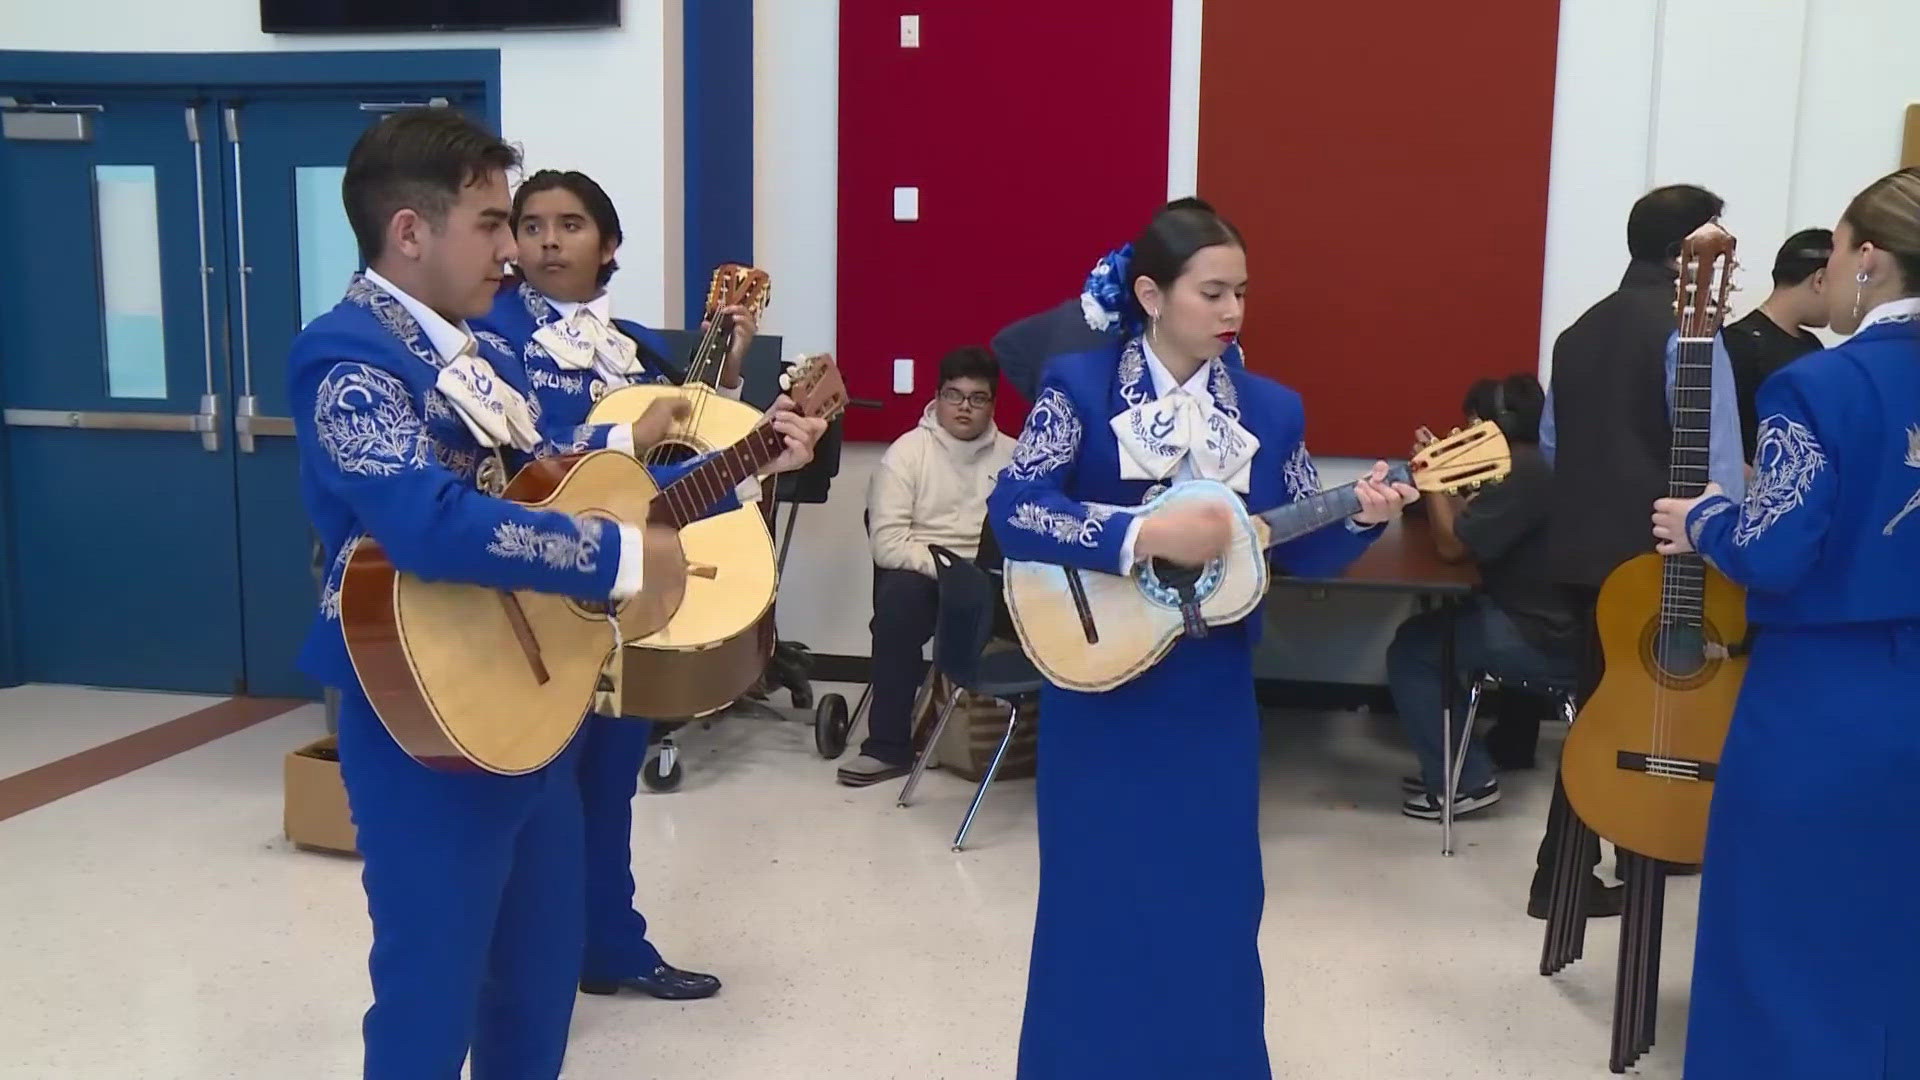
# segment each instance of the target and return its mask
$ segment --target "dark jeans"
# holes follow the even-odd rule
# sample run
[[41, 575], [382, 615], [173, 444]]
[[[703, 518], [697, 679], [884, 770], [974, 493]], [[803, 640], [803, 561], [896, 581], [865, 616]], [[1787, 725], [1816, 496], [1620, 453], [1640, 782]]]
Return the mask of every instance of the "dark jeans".
[[910, 766], [913, 756], [910, 709], [927, 672], [922, 649], [933, 636], [938, 608], [938, 587], [934, 579], [912, 571], [881, 569], [876, 574], [873, 603], [871, 696], [869, 712], [869, 735], [861, 749], [861, 754], [898, 766]]
[[[1596, 690], [1604, 675], [1605, 663], [1595, 619], [1598, 588], [1569, 586], [1566, 591], [1575, 611], [1576, 624], [1581, 635], [1578, 651], [1577, 705], [1583, 706]], [[1553, 854], [1560, 841], [1557, 819], [1550, 813], [1546, 831], [1537, 852], [1537, 871], [1532, 885], [1535, 893], [1544, 893], [1550, 883]], [[1590, 872], [1600, 861], [1599, 838], [1589, 833], [1580, 857], [1580, 865]], [[1559, 802], [1566, 798], [1560, 772], [1556, 769], [1554, 801]]]
[[[1400, 720], [1418, 757], [1426, 790], [1437, 802], [1446, 786], [1442, 721], [1444, 688], [1442, 666], [1446, 613], [1436, 609], [1413, 616], [1402, 624], [1388, 652], [1387, 676]], [[1504, 680], [1567, 684], [1573, 681], [1573, 657], [1549, 655], [1532, 644], [1502, 609], [1482, 596], [1462, 608], [1455, 617], [1455, 685], [1462, 688], [1475, 673], [1484, 672]], [[1458, 790], [1477, 791], [1494, 780], [1494, 766], [1481, 740], [1475, 737], [1468, 748]], [[1466, 734], [1465, 696], [1457, 696], [1453, 720], [1455, 747]]]

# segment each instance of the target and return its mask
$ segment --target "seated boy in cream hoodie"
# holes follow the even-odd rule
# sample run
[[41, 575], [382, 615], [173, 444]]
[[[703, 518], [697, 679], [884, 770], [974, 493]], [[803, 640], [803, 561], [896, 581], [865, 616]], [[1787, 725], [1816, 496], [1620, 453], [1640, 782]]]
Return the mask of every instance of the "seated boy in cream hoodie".
[[939, 364], [939, 390], [917, 427], [890, 445], [871, 479], [868, 496], [868, 525], [876, 575], [871, 626], [873, 663], [869, 731], [859, 757], [839, 769], [840, 783], [858, 788], [901, 776], [910, 770], [912, 755], [909, 711], [924, 674], [923, 648], [933, 634], [937, 608], [936, 566], [927, 546], [937, 544], [968, 558], [975, 556], [983, 528], [986, 500], [998, 474], [1009, 462], [1016, 441], [995, 428], [993, 417], [999, 366], [991, 351], [973, 345], [950, 352]]

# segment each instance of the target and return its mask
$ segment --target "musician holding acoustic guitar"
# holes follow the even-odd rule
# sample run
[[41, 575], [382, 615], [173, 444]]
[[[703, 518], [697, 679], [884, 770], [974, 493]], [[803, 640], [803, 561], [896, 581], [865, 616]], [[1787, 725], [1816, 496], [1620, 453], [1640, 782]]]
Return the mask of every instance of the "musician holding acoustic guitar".
[[[1090, 693], [1051, 683], [1043, 690], [1039, 785], [1040, 889], [1019, 1065], [1021, 1077], [1101, 1076], [1107, 1080], [1268, 1076], [1263, 982], [1257, 944], [1263, 893], [1258, 831], [1259, 714], [1253, 691], [1252, 656], [1258, 612], [1183, 638], [1121, 686]], [[1160, 211], [1136, 241], [1099, 262], [1082, 301], [1090, 324], [1122, 331], [1110, 346], [1052, 360], [1013, 457], [988, 501], [989, 520], [1008, 559], [1115, 582], [1140, 559], [1198, 567], [1229, 552], [1248, 513], [1321, 498], [1297, 393], [1222, 360], [1236, 351], [1248, 274], [1241, 236], [1205, 204], [1188, 201]], [[1274, 557], [1296, 572], [1337, 573], [1417, 494], [1405, 484], [1384, 484], [1385, 463], [1340, 500], [1318, 502], [1324, 527], [1279, 546]], [[1196, 479], [1217, 481], [1219, 493], [1142, 509], [1164, 490], [1179, 493]], [[1045, 671], [1048, 663], [1029, 608], [1021, 639]], [[1099, 633], [1126, 638], [1126, 619], [1099, 620]], [[1021, 568], [1008, 562], [1010, 606]], [[1077, 636], [1081, 623], [1070, 616], [1058, 620]]]
[[[542, 435], [521, 364], [472, 333], [464, 321], [486, 313], [514, 251], [506, 175], [518, 152], [450, 108], [391, 113], [362, 136], [350, 154], [341, 196], [368, 271], [354, 278], [344, 300], [297, 336], [288, 358], [304, 500], [332, 563], [302, 667], [341, 694], [339, 748], [374, 933], [363, 1075], [371, 1080], [455, 1080], [468, 1059], [475, 1079], [554, 1080], [561, 1067], [580, 968], [584, 907], [578, 728], [599, 673], [629, 627], [657, 627], [677, 602], [687, 571], [672, 527], [696, 514], [694, 493], [670, 487], [658, 512], [644, 495], [596, 492], [591, 502], [569, 493], [574, 480], [615, 479], [635, 491], [683, 474], [706, 483], [706, 505], [730, 505], [729, 479], [761, 454], [782, 469], [808, 460], [812, 425], [783, 413], [747, 457], [649, 473], [633, 459], [665, 426], [658, 415], [630, 425], [574, 429], [560, 442]], [[560, 463], [566, 481], [530, 504], [501, 498], [510, 470]], [[634, 508], [609, 520], [609, 503]]]
[[[618, 268], [616, 255], [624, 237], [617, 210], [602, 187], [582, 172], [547, 170], [531, 174], [515, 191], [511, 222], [519, 255], [515, 268], [521, 277], [504, 282], [489, 313], [474, 323], [522, 361], [545, 426], [557, 432], [586, 424], [591, 407], [612, 390], [639, 383], [678, 383], [664, 340], [646, 326], [613, 316], [606, 287]], [[581, 971], [581, 988], [602, 994], [625, 988], [669, 1001], [709, 998], [722, 988], [717, 977], [669, 965], [648, 938], [646, 918], [636, 909], [631, 854], [632, 803], [653, 727], [649, 719], [596, 714], [587, 720], [580, 776], [586, 827], [587, 944]], [[720, 312], [731, 322], [732, 341], [716, 379], [718, 392], [737, 400], [743, 386], [739, 369], [757, 328], [757, 311], [743, 305]]]

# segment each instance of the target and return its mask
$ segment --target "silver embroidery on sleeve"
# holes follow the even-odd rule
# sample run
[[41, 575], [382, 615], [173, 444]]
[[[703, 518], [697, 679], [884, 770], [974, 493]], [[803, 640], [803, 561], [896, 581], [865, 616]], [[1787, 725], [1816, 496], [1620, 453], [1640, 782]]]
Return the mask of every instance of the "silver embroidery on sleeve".
[[1321, 481], [1312, 457], [1305, 444], [1301, 442], [1283, 466], [1283, 479], [1290, 495], [1290, 501], [1298, 501], [1321, 493]]
[[1047, 387], [1040, 395], [1030, 413], [1007, 470], [1008, 475], [1018, 481], [1033, 481], [1063, 468], [1073, 460], [1082, 440], [1082, 426], [1071, 402], [1063, 391], [1056, 387]]
[[[1907, 449], [1904, 463], [1908, 468], [1920, 469], [1920, 425], [1912, 425], [1907, 430]], [[1907, 502], [1901, 511], [1894, 516], [1883, 529], [1883, 535], [1891, 536], [1905, 518], [1920, 509], [1920, 489]]]
[[1744, 547], [1762, 535], [1782, 518], [1802, 505], [1815, 480], [1828, 463], [1823, 451], [1809, 428], [1781, 414], [1774, 414], [1760, 421], [1756, 435], [1755, 470], [1733, 538], [1736, 545]]
[[428, 439], [425, 427], [414, 410], [407, 386], [393, 375], [367, 364], [343, 363], [335, 366], [318, 388], [314, 417], [318, 436], [334, 465], [343, 473], [367, 476], [390, 476], [428, 466]]
[[1098, 503], [1085, 504], [1088, 512], [1085, 518], [1070, 513], [1052, 510], [1033, 503], [1023, 503], [1016, 506], [1009, 522], [1013, 527], [1036, 533], [1063, 544], [1074, 544], [1090, 548], [1098, 547], [1107, 520], [1121, 511], [1120, 507]]
[[542, 530], [530, 525], [512, 521], [500, 522], [486, 551], [501, 558], [541, 564], [551, 569], [591, 573], [596, 570], [605, 524], [598, 518], [577, 519], [575, 533], [553, 530]]

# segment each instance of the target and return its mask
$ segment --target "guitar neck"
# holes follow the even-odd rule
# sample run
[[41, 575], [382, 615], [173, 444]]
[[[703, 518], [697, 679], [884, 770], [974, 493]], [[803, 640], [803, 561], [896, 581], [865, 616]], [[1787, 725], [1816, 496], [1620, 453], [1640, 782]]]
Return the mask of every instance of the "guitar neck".
[[[1713, 336], [1701, 338], [1682, 337], [1676, 347], [1669, 480], [1669, 496], [1688, 500], [1702, 494], [1710, 480]], [[1701, 626], [1704, 618], [1705, 564], [1697, 554], [1669, 555], [1664, 562], [1660, 620], [1666, 626]]]
[[732, 315], [719, 317], [697, 343], [689, 360], [683, 385], [701, 384], [717, 390], [726, 357], [732, 346]]
[[784, 438], [769, 425], [762, 424], [746, 437], [700, 464], [665, 488], [651, 503], [648, 522], [679, 529], [697, 520], [712, 506], [742, 482], [760, 472], [779, 457], [784, 447]]
[[[1362, 505], [1358, 497], [1355, 484], [1349, 483], [1267, 511], [1257, 516], [1269, 527], [1269, 546], [1275, 546], [1311, 533], [1360, 512]], [[1395, 465], [1389, 472], [1387, 482], [1410, 483], [1410, 476], [1405, 466]]]

